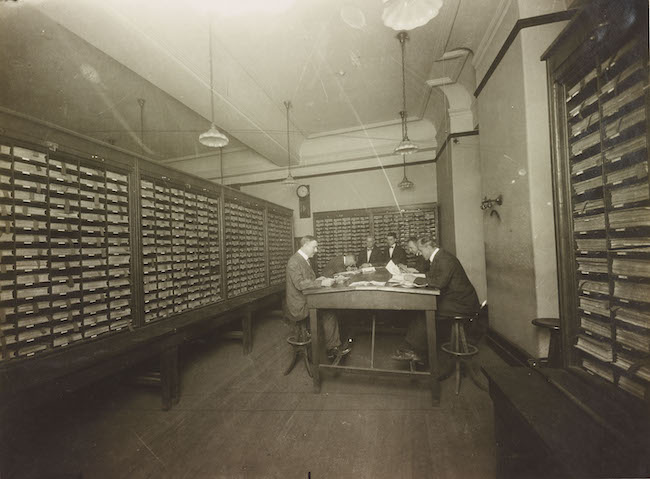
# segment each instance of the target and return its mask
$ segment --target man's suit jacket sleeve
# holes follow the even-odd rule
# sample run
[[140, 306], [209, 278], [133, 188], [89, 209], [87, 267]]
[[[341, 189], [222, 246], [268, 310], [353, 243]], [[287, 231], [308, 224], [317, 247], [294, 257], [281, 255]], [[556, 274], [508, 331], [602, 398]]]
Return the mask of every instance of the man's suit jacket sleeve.
[[429, 265], [429, 268], [426, 274], [428, 284], [431, 286], [442, 290], [448, 286], [454, 271], [455, 266], [453, 262], [448, 261], [448, 258], [440, 253], [440, 257], [434, 258], [434, 262]]
[[289, 261], [287, 268], [287, 273], [292, 283], [297, 290], [302, 291], [311, 288], [320, 286], [320, 282], [316, 281], [308, 274], [307, 267], [309, 267], [305, 261], [304, 268], [298, 261], [302, 260], [302, 257], [297, 261]]
[[394, 264], [406, 264], [407, 262], [407, 255], [405, 251], [401, 246], [397, 245], [396, 244], [395, 250], [394, 248], [392, 260]]

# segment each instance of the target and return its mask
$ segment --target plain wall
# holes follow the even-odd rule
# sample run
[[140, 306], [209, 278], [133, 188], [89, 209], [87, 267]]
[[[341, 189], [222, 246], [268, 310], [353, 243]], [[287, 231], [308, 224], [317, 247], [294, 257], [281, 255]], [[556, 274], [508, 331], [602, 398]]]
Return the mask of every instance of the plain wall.
[[438, 199], [440, 224], [446, 227], [441, 227], [439, 236], [440, 246], [455, 255], [456, 253], [456, 241], [454, 211], [453, 184], [453, 179], [451, 159], [451, 149], [448, 143], [438, 156], [436, 164], [437, 178], [437, 191]]
[[481, 185], [479, 143], [478, 135], [454, 138], [450, 143], [453, 177], [455, 254], [463, 266], [470, 280], [475, 288], [480, 301], [487, 299], [487, 293], [485, 253], [482, 218], [485, 214], [481, 209]]
[[539, 60], [542, 52], [555, 38], [566, 22], [544, 26], [525, 29], [518, 35], [478, 98], [480, 133], [481, 187], [483, 196], [494, 198], [503, 194], [503, 205], [497, 208], [500, 217], [487, 215], [483, 217], [487, 274], [487, 292], [490, 309], [490, 327], [533, 357], [545, 356], [549, 338], [530, 323], [533, 318], [543, 316], [558, 316], [557, 281], [551, 184], [549, 121], [545, 64]]
[[[407, 166], [406, 176], [416, 185], [410, 190], [402, 191], [396, 186], [403, 179], [403, 168], [394, 168], [321, 176], [297, 180], [297, 186], [287, 187], [276, 182], [242, 186], [242, 191], [287, 207], [294, 210], [294, 236], [313, 234], [313, 213], [317, 212], [417, 204], [437, 201], [436, 184], [436, 165], [432, 163], [421, 165]], [[298, 218], [298, 198], [295, 191], [299, 184], [310, 185], [311, 210], [312, 217], [304, 219]], [[441, 223], [439, 228], [444, 229], [445, 225]]]

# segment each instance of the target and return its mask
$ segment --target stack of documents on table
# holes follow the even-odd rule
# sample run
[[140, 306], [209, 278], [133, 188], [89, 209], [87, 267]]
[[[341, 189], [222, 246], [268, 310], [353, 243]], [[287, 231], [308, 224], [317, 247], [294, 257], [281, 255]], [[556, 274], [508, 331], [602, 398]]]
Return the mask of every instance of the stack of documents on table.
[[396, 265], [394, 263], [391, 259], [386, 265], [386, 269], [390, 274], [394, 276], [400, 274], [401, 272], [400, 268]]
[[386, 284], [385, 282], [375, 281], [357, 281], [349, 284], [350, 287], [363, 286], [385, 286]]
[[[420, 273], [412, 274], [414, 273], [402, 273], [400, 269], [391, 260], [386, 266], [387, 271], [393, 275], [387, 283], [394, 284], [398, 284], [405, 287], [423, 287], [427, 284], [416, 284], [411, 278], [425, 278], [425, 275]], [[410, 279], [406, 279], [407, 276]]]
[[347, 271], [336, 273], [334, 275], [335, 279], [337, 277], [348, 277], [353, 276], [359, 273], [359, 271], [357, 270], [353, 270], [351, 271]]

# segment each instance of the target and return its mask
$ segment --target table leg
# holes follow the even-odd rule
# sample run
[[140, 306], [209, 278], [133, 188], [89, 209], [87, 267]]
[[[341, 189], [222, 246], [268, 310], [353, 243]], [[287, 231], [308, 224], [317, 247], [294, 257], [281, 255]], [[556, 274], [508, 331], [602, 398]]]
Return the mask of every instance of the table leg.
[[247, 308], [242, 318], [242, 331], [243, 333], [242, 338], [243, 354], [246, 355], [250, 353], [252, 349], [252, 317], [253, 313], [251, 308]]
[[431, 378], [432, 406], [438, 406], [440, 401], [439, 365], [438, 361], [437, 340], [436, 334], [435, 313], [434, 309], [425, 311], [428, 346], [429, 361]]
[[160, 362], [161, 392], [162, 409], [166, 411], [171, 409], [173, 402], [176, 388], [174, 381], [178, 379], [177, 372], [173, 369], [178, 367], [176, 356], [178, 353], [178, 348], [175, 346], [165, 348], [161, 353]]
[[319, 338], [319, 333], [317, 315], [317, 309], [309, 309], [310, 321], [310, 326], [312, 342], [311, 341], [313, 372], [313, 384], [314, 392], [320, 393], [320, 373], [319, 369], [321, 348]]

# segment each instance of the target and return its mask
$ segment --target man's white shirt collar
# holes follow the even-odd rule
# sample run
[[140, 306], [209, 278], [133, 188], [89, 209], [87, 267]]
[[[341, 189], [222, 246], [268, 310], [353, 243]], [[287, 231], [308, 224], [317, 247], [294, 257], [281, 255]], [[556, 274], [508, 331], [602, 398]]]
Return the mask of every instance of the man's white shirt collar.
[[301, 250], [298, 250], [298, 252], [309, 264], [309, 259], [307, 255]]
[[430, 264], [432, 262], [435, 256], [439, 250], [439, 249], [437, 246], [432, 253], [429, 259]]

